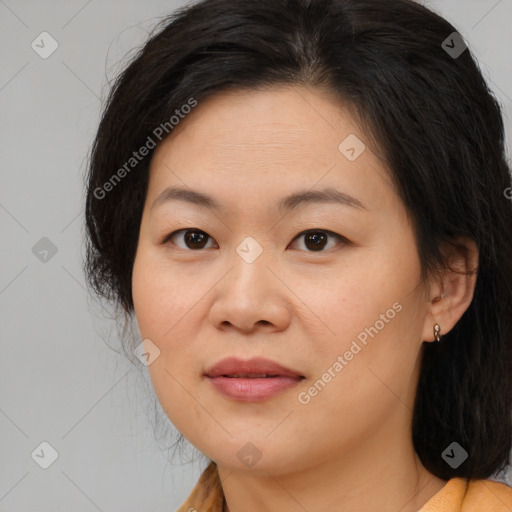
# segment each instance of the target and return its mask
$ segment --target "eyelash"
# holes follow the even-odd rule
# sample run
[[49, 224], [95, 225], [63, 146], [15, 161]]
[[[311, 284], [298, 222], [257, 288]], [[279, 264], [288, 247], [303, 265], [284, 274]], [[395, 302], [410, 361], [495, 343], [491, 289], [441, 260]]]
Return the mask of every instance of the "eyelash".
[[[349, 245], [351, 242], [346, 238], [338, 234], [328, 230], [322, 229], [312, 229], [303, 231], [296, 235], [292, 240], [292, 243], [300, 237], [312, 233], [322, 233], [326, 234], [331, 237], [336, 238], [344, 245]], [[192, 232], [201, 233], [205, 235], [209, 239], [213, 240], [213, 238], [205, 232], [199, 229], [195, 228], [186, 228], [172, 232], [164, 237], [164, 238], [160, 243], [160, 245], [165, 245], [176, 235], [180, 233]], [[193, 249], [183, 248], [178, 246], [178, 248], [186, 251], [195, 252], [199, 252], [205, 249]], [[321, 252], [327, 252], [327, 250], [322, 249], [318, 251], [305, 251], [310, 253]]]

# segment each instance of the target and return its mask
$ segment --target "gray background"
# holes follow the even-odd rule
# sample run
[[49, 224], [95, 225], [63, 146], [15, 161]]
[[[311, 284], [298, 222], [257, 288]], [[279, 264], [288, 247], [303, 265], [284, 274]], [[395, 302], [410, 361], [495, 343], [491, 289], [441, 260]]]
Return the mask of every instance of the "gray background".
[[[0, 333], [2, 344], [0, 375], [0, 512], [121, 511], [173, 511], [185, 500], [203, 468], [199, 462], [182, 466], [169, 464], [168, 455], [157, 443], [145, 411], [150, 411], [155, 398], [146, 393], [147, 373], [136, 369], [107, 346], [105, 340], [116, 340], [115, 326], [88, 299], [81, 270], [83, 222], [83, 177], [86, 159], [99, 118], [100, 102], [129, 50], [142, 43], [157, 20], [185, 2], [156, 0], [136, 1], [66, 0], [40, 1], [0, 0], [0, 130], [0, 218], [1, 240], [0, 263]], [[511, 144], [512, 74], [509, 51], [512, 46], [512, 0], [438, 0], [425, 3], [449, 19], [468, 42], [490, 84], [505, 109], [508, 149]], [[58, 48], [47, 60], [40, 57], [30, 45], [45, 30], [58, 42]], [[30, 455], [45, 440], [58, 452], [58, 457], [48, 469], [42, 469]], [[57, 252], [52, 255], [51, 247], [44, 263], [33, 253], [33, 246], [49, 248], [48, 237]]]

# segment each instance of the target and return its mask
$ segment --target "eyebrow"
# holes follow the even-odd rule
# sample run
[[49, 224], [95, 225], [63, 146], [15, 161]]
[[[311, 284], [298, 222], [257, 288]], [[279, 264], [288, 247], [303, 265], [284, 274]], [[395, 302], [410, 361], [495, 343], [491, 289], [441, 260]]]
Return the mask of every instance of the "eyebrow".
[[[305, 190], [296, 192], [283, 198], [278, 203], [276, 208], [280, 211], [289, 211], [301, 206], [305, 206], [311, 204], [339, 204], [361, 209], [367, 210], [363, 203], [356, 198], [338, 190], [333, 187], [328, 186], [317, 190]], [[225, 213], [225, 208], [215, 199], [201, 192], [186, 188], [178, 187], [168, 187], [162, 191], [152, 204], [151, 209], [152, 210], [165, 203], [176, 200], [204, 207], [221, 213]]]

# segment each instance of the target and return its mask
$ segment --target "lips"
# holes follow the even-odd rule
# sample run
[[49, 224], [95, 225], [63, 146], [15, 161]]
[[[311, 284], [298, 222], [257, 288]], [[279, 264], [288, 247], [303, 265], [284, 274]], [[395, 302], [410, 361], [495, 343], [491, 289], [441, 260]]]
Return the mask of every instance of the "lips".
[[281, 365], [273, 361], [262, 358], [253, 358], [246, 361], [235, 358], [227, 358], [218, 362], [206, 371], [205, 375], [212, 378], [218, 377], [241, 378], [261, 378], [290, 377], [300, 379], [305, 377], [299, 372]]
[[214, 388], [228, 399], [249, 402], [264, 402], [297, 386], [305, 377], [299, 372], [281, 365], [271, 360], [260, 358], [255, 358], [245, 361], [235, 358], [228, 358], [220, 361], [205, 372], [205, 376]]

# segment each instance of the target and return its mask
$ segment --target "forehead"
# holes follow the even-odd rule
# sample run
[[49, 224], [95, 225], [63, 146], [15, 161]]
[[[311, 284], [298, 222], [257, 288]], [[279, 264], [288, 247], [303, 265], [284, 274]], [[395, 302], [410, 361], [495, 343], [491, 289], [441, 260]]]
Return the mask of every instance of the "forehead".
[[[293, 86], [259, 90], [231, 90], [216, 94], [199, 103], [157, 148], [151, 160], [149, 197], [155, 198], [167, 187], [172, 185], [218, 191], [216, 197], [226, 197], [235, 193], [243, 195], [239, 199], [255, 194], [262, 199], [275, 195], [281, 197], [278, 190], [302, 190], [319, 186], [333, 186], [353, 196], [373, 195], [377, 202], [383, 195], [382, 187], [390, 185], [385, 170], [365, 142], [365, 137], [346, 108], [326, 91]], [[347, 158], [346, 149], [356, 149], [356, 159]]]
[[[292, 150], [294, 146], [299, 153], [306, 142], [308, 146], [314, 146], [322, 140], [327, 144], [337, 140], [344, 132], [358, 130], [347, 108], [338, 101], [326, 89], [314, 89], [296, 86], [281, 86], [267, 89], [237, 89], [220, 92], [204, 99], [198, 105], [173, 131], [169, 139], [186, 136], [190, 141], [194, 140], [204, 146], [242, 149], [260, 151]], [[330, 136], [329, 140], [325, 140], [326, 135]], [[333, 151], [338, 148], [335, 144]]]

